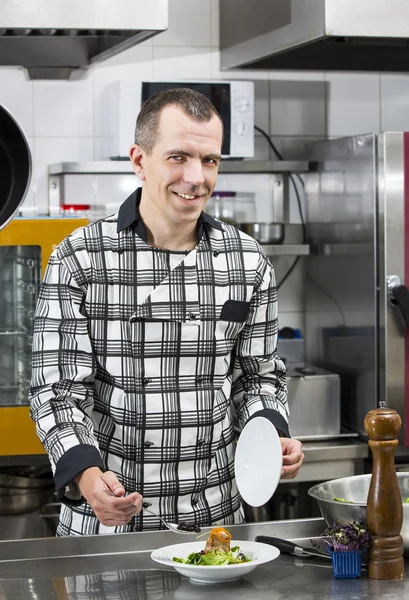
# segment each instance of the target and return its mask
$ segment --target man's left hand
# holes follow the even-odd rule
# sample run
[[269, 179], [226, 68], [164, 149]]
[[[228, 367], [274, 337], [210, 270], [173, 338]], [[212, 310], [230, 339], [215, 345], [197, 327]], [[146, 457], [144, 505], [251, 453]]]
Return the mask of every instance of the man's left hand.
[[302, 450], [302, 443], [296, 439], [288, 438], [280, 438], [282, 448], [283, 462], [283, 469], [281, 479], [292, 479], [296, 477], [304, 460], [304, 454]]

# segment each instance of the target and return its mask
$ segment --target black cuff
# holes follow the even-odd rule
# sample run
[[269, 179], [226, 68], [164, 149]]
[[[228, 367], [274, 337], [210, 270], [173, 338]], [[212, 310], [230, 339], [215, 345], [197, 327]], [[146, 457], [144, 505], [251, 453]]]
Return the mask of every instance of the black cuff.
[[90, 467], [96, 466], [104, 470], [102, 459], [98, 450], [95, 446], [87, 444], [79, 444], [69, 449], [60, 459], [56, 465], [56, 470], [54, 475], [54, 479], [57, 490], [57, 498], [65, 504], [70, 505], [80, 505], [86, 500], [82, 497], [78, 500], [71, 499], [65, 496], [65, 489], [67, 485], [71, 484], [82, 471]]
[[280, 437], [290, 438], [288, 423], [285, 419], [280, 413], [273, 409], [264, 409], [250, 416], [250, 420], [256, 417], [263, 417], [269, 420], [275, 427], [279, 433], [281, 432], [284, 435]]

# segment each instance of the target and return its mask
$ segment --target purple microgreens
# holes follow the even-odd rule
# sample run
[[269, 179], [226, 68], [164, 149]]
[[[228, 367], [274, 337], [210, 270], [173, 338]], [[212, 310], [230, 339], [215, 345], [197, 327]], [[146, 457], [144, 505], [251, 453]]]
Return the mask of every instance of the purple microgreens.
[[[368, 550], [370, 542], [370, 535], [366, 527], [362, 522], [354, 521], [351, 523], [344, 523], [339, 520], [333, 522], [332, 526], [326, 528], [321, 537], [327, 545], [329, 550], [334, 552], [357, 551], [364, 552]], [[316, 547], [319, 546], [311, 540], [312, 544]]]

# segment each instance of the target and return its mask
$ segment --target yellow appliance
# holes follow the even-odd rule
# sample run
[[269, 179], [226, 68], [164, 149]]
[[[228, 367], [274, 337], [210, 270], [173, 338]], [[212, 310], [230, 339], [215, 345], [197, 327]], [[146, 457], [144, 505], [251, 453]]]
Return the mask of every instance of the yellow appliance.
[[40, 286], [49, 257], [53, 249], [68, 235], [78, 228], [88, 223], [88, 219], [78, 218], [24, 218], [16, 217], [0, 231], [0, 457], [12, 457], [44, 454], [45, 452], [36, 434], [35, 427], [29, 415], [28, 392], [31, 374], [31, 352], [33, 319]]

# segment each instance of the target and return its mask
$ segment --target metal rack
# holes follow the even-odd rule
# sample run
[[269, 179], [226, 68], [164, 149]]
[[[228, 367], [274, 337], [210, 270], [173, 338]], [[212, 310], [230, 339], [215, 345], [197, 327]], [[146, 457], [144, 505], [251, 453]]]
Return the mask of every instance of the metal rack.
[[283, 244], [279, 245], [261, 245], [268, 256], [285, 256], [294, 255], [305, 256], [310, 254], [310, 249], [309, 245], [305, 244]]
[[[50, 165], [48, 169], [49, 181], [50, 206], [55, 207], [60, 205], [61, 198], [64, 198], [65, 193], [64, 176], [81, 175], [129, 175], [134, 174], [129, 160], [109, 160], [107, 161], [72, 162], [61, 162]], [[270, 161], [248, 160], [222, 160], [219, 169], [219, 174], [276, 174], [303, 173], [310, 171], [310, 163], [306, 161]], [[277, 245], [262, 245], [268, 256], [304, 256], [310, 254], [310, 247], [306, 244], [294, 243], [290, 242]]]
[[[267, 161], [245, 160], [222, 160], [219, 169], [219, 174], [241, 174], [246, 173], [250, 174], [265, 173], [288, 173], [292, 172], [303, 173], [310, 171], [310, 165], [308, 161]], [[128, 160], [113, 160], [111, 161], [66, 162], [55, 163], [49, 166], [48, 171], [49, 175], [78, 174], [128, 174], [133, 172], [130, 161]]]

